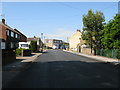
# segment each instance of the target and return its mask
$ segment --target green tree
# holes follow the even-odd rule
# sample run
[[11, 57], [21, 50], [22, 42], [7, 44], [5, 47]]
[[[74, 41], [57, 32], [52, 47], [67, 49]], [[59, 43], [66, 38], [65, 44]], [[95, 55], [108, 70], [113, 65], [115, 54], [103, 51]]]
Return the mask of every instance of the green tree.
[[30, 48], [32, 52], [36, 52], [37, 50], [37, 41], [33, 40], [30, 42]]
[[103, 33], [102, 40], [101, 39], [103, 46], [104, 44], [104, 48], [107, 49], [120, 49], [120, 14], [116, 14], [116, 16], [114, 16], [114, 18], [109, 21], [105, 26]]
[[84, 27], [83, 28], [83, 32], [81, 33], [83, 33], [82, 37], [85, 41], [86, 39], [87, 45], [88, 43], [91, 47], [91, 52], [92, 54], [92, 49], [97, 50], [95, 49], [100, 49], [102, 45], [101, 44], [102, 32], [101, 32], [104, 28], [104, 20], [105, 22], [104, 16], [102, 12], [96, 11], [96, 13], [95, 13], [91, 10], [89, 10], [87, 14], [88, 15], [83, 15], [83, 23]]

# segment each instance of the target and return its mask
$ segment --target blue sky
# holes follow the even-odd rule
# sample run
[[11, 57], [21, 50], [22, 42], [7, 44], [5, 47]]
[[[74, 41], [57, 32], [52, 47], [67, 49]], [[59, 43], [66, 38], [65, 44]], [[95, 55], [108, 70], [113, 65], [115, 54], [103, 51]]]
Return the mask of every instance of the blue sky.
[[46, 38], [51, 38], [62, 39], [65, 41], [67, 40], [67, 36], [68, 37], [75, 32], [76, 32], [77, 29], [81, 29], [81, 31], [83, 27], [82, 22], [82, 15], [87, 14], [87, 12], [90, 8], [91, 9], [94, 11], [98, 10], [99, 11], [103, 12], [105, 17], [106, 22], [113, 18], [118, 11], [118, 3], [116, 2], [5, 2], [3, 3], [2, 4], [2, 13], [6, 15], [4, 17], [6, 20], [7, 24], [13, 28], [16, 28], [26, 35], [27, 37], [31, 37], [36, 36], [40, 37], [42, 32], [44, 34]]

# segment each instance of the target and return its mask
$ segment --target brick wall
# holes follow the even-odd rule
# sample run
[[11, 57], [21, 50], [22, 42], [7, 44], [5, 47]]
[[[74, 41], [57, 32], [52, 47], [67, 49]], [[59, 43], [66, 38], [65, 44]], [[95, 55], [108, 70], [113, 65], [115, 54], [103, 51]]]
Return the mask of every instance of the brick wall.
[[20, 42], [27, 42], [27, 37], [21, 34], [20, 37]]
[[12, 62], [16, 60], [16, 54], [14, 50], [2, 50], [2, 64], [6, 64]]
[[5, 27], [0, 24], [0, 38], [6, 40], [6, 27]]
[[[88, 54], [90, 55], [91, 53], [91, 48], [81, 48], [81, 53]], [[92, 50], [92, 54], [94, 54], [94, 50]]]

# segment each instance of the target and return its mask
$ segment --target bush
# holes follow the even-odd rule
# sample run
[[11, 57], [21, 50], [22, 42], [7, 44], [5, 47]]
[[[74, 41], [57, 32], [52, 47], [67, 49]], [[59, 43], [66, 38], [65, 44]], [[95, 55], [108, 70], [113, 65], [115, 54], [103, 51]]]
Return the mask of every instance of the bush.
[[120, 59], [120, 50], [117, 50], [117, 56], [116, 54], [117, 59]]
[[37, 50], [37, 41], [33, 40], [30, 42], [30, 48], [32, 52], [36, 52]]
[[21, 48], [17, 48], [16, 51], [16, 56], [21, 56], [21, 53], [23, 49]]
[[16, 56], [21, 56], [22, 54], [22, 49], [23, 51], [23, 55], [31, 55], [31, 50], [29, 49], [17, 48], [16, 51]]

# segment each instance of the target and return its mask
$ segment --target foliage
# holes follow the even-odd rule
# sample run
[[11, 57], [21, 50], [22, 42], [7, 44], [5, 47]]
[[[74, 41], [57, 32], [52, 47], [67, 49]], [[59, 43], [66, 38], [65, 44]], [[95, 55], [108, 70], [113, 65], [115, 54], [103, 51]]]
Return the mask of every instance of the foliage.
[[101, 41], [102, 31], [104, 28], [104, 20], [105, 22], [104, 16], [102, 12], [96, 11], [96, 13], [95, 13], [91, 10], [89, 10], [87, 14], [88, 15], [83, 15], [83, 22], [84, 28], [83, 29], [82, 36], [83, 40], [86, 40], [86, 43], [90, 45], [92, 49], [93, 47], [94, 49], [99, 48], [97, 49], [101, 48], [102, 44], [101, 46]]
[[97, 49], [96, 52], [97, 55], [103, 56], [111, 58], [120, 59], [120, 50], [118, 49]]
[[16, 56], [21, 56], [22, 50], [24, 49], [20, 48], [17, 48], [16, 51]]
[[21, 56], [22, 54], [22, 50], [31, 50], [29, 49], [17, 48], [16, 51], [16, 56]]
[[102, 40], [101, 40], [103, 45], [105, 49], [120, 49], [120, 24], [119, 26], [120, 22], [120, 14], [116, 14], [116, 16], [108, 22], [105, 26], [103, 33]]
[[30, 42], [30, 48], [32, 52], [36, 52], [37, 50], [37, 41], [33, 40]]

